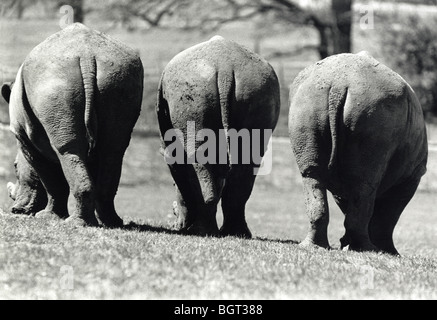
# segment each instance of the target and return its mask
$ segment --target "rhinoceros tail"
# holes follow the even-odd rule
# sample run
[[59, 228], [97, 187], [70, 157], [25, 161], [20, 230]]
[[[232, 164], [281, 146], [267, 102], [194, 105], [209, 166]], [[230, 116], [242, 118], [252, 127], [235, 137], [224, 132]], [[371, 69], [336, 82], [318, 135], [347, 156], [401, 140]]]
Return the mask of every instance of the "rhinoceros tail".
[[[217, 83], [220, 102], [221, 112], [221, 120], [224, 131], [226, 135], [226, 139], [228, 147], [229, 148], [229, 143], [228, 130], [232, 127], [231, 123], [230, 114], [231, 106], [235, 98], [235, 75], [233, 71], [228, 72], [222, 71], [217, 74]], [[232, 162], [232, 157], [228, 148], [229, 166]]]
[[338, 88], [332, 87], [329, 92], [328, 99], [328, 110], [329, 124], [331, 136], [331, 140], [332, 144], [330, 158], [328, 166], [328, 170], [332, 170], [336, 161], [338, 144], [338, 135], [341, 125], [340, 120], [343, 114], [344, 106], [347, 95], [347, 87], [343, 88]]
[[96, 61], [94, 57], [89, 56], [84, 58], [80, 58], [79, 62], [83, 81], [85, 97], [85, 110], [84, 119], [88, 143], [89, 145], [88, 153], [90, 153], [94, 148], [96, 144], [97, 128], [97, 119], [95, 110], [94, 105], [94, 98], [96, 78]]

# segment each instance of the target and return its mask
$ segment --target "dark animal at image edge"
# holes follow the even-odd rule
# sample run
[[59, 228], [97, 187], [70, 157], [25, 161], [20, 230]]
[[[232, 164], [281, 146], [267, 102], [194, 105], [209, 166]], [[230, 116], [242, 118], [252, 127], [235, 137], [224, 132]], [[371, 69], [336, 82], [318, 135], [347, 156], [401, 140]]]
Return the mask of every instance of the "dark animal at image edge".
[[302, 245], [328, 247], [327, 229], [329, 220], [327, 189], [332, 193], [336, 202], [345, 216], [345, 234], [341, 240], [342, 247], [348, 246], [354, 250], [373, 250], [397, 254], [393, 241], [393, 230], [403, 210], [413, 196], [426, 169], [428, 154], [426, 130], [421, 106], [413, 90], [399, 75], [377, 61], [365, 52], [357, 54], [341, 54], [327, 58], [303, 70], [295, 79], [290, 89], [289, 133], [293, 150], [303, 179], [307, 213], [310, 223], [308, 234]]
[[[32, 50], [21, 66], [12, 87], [6, 84], [2, 88], [2, 95], [9, 102], [10, 126], [18, 141], [18, 153], [15, 161], [17, 182], [8, 184], [9, 193], [14, 200], [12, 212], [40, 216], [67, 218], [67, 222], [82, 225], [97, 225], [99, 221], [105, 226], [114, 227], [124, 225], [115, 210], [114, 201], [120, 179], [123, 156], [129, 144], [132, 131], [140, 113], [143, 87], [143, 68], [140, 58], [132, 49], [100, 32], [92, 30], [79, 23], [75, 23], [48, 38]], [[75, 201], [74, 213], [68, 214], [67, 202], [70, 191]]]
[[[163, 139], [168, 129], [178, 129], [186, 135], [188, 121], [194, 121], [196, 130], [207, 128], [214, 131], [217, 138], [220, 130], [236, 130], [247, 129], [274, 130], [278, 120], [280, 104], [278, 79], [272, 67], [262, 58], [234, 42], [216, 35], [210, 40], [192, 47], [175, 56], [164, 69], [160, 83], [158, 96], [157, 111], [160, 132]], [[215, 234], [219, 232], [216, 219], [217, 205], [221, 199], [224, 218], [221, 234], [252, 237], [245, 218], [245, 205], [250, 196], [256, 177], [254, 173], [255, 162], [245, 164], [229, 157], [227, 164], [170, 164], [169, 168], [176, 184], [177, 199], [174, 208], [177, 217], [176, 228], [196, 235]], [[254, 142], [251, 138], [251, 143], [260, 143], [261, 157], [265, 151], [264, 139]], [[164, 150], [171, 142], [162, 140]], [[196, 148], [200, 145], [197, 141]]]

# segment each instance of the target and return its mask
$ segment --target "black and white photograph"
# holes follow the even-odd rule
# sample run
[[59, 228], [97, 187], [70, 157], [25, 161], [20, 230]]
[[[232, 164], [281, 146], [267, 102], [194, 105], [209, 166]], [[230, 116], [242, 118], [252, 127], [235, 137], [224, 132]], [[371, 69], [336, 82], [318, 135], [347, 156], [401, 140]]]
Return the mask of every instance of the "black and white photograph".
[[241, 316], [247, 319], [272, 318], [275, 308], [269, 302], [308, 300], [437, 300], [437, 0], [0, 0], [0, 300], [142, 300], [165, 318], [221, 318]]

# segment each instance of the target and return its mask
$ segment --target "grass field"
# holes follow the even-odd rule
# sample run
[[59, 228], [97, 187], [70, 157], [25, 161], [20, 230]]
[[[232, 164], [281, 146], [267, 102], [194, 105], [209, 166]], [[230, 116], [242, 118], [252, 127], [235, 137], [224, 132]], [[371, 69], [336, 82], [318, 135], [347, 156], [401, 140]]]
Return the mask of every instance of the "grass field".
[[197, 238], [152, 231], [112, 230], [89, 228], [77, 229], [47, 221], [6, 216], [1, 216], [0, 223], [6, 242], [2, 246], [3, 262], [1, 268], [0, 296], [4, 298], [41, 299], [437, 299], [436, 259], [415, 255], [396, 258], [384, 255], [336, 251], [302, 249], [290, 241], [260, 238], [245, 240], [234, 238]]

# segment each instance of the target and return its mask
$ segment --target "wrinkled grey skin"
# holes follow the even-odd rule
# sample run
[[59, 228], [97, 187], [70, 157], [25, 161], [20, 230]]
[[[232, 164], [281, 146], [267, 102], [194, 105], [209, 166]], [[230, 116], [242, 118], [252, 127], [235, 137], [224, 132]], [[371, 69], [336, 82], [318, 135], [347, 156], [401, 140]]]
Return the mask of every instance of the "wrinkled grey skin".
[[[157, 108], [158, 119], [162, 139], [168, 129], [179, 129], [186, 135], [188, 121], [195, 121], [196, 131], [205, 128], [213, 130], [218, 138], [219, 129], [274, 129], [278, 119], [280, 103], [278, 80], [272, 67], [263, 59], [234, 42], [216, 36], [210, 40], [187, 49], [172, 59], [164, 70], [160, 84]], [[174, 207], [177, 218], [176, 228], [191, 234], [212, 235], [219, 233], [216, 218], [217, 204], [221, 198], [224, 218], [221, 234], [245, 237], [252, 237], [245, 219], [245, 205], [250, 196], [256, 176], [253, 171], [255, 163], [243, 164], [228, 160], [228, 164], [174, 164], [169, 166], [177, 188], [177, 200]], [[266, 147], [261, 140], [260, 153], [264, 154]], [[162, 141], [164, 148], [170, 143]], [[203, 143], [198, 142], [196, 148]]]
[[[12, 213], [17, 214], [34, 214], [44, 209], [47, 203], [47, 196], [44, 188], [35, 170], [29, 165], [19, 147], [17, 153], [14, 163], [15, 172], [17, 179], [16, 183], [8, 182], [7, 187], [9, 197], [14, 200], [14, 204], [11, 209]], [[9, 102], [12, 86], [13, 88], [13, 81], [2, 85], [2, 95], [7, 102]]]
[[8, 182], [7, 187], [9, 196], [15, 201], [11, 211], [16, 214], [34, 214], [44, 209], [47, 203], [47, 195], [38, 175], [25, 159], [23, 154], [19, 148], [14, 164], [17, 178], [17, 183]]
[[403, 210], [414, 194], [426, 167], [428, 151], [425, 125], [420, 104], [412, 89], [399, 75], [383, 65], [366, 53], [342, 54], [330, 57], [311, 66], [300, 73], [291, 86], [290, 97], [289, 130], [292, 146], [303, 179], [307, 212], [310, 222], [309, 232], [302, 244], [329, 247], [327, 232], [329, 217], [326, 189], [331, 192], [345, 216], [345, 234], [341, 241], [342, 247], [349, 245], [350, 249], [362, 251], [372, 250], [397, 254], [392, 237], [395, 226]]
[[[118, 187], [124, 153], [130, 141], [132, 131], [140, 112], [143, 86], [143, 70], [141, 61], [133, 50], [101, 33], [90, 29], [78, 22], [49, 37], [33, 49], [22, 64], [12, 88], [8, 85], [2, 86], [2, 96], [9, 102], [10, 128], [17, 138], [19, 149], [16, 160], [17, 183], [8, 183], [9, 193], [15, 201], [12, 212], [43, 216], [69, 217], [68, 222], [80, 225], [98, 225], [94, 210], [102, 224], [111, 227], [121, 226], [123, 222], [116, 213], [113, 202]], [[68, 216], [67, 201], [70, 191], [75, 201], [75, 210]]]

